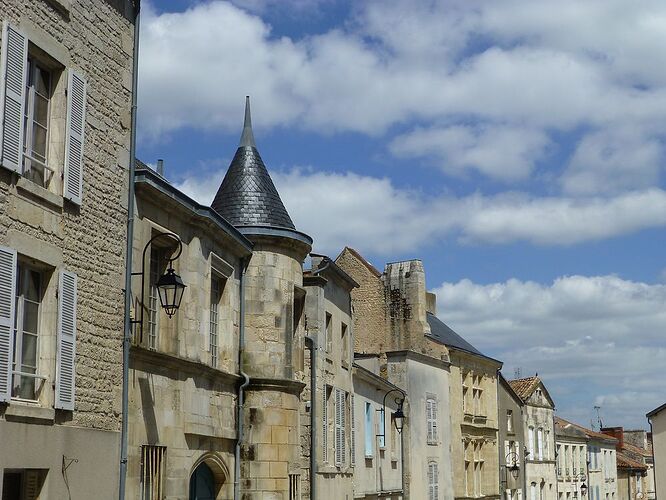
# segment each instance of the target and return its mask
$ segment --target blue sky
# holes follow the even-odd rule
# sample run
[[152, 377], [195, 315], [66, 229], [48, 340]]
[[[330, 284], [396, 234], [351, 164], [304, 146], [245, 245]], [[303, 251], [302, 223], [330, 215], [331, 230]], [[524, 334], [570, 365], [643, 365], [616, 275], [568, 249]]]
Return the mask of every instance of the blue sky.
[[313, 236], [316, 250], [335, 256], [345, 244], [356, 248], [380, 269], [385, 262], [418, 257], [424, 261], [429, 287], [438, 293], [438, 316], [479, 348], [504, 362], [509, 378], [519, 366], [524, 376], [539, 372], [556, 401], [560, 415], [588, 426], [598, 404], [606, 424], [646, 427], [644, 414], [666, 400], [663, 383], [653, 374], [666, 366], [666, 260], [666, 194], [664, 178], [666, 101], [666, 3], [576, 0], [436, 1], [251, 0], [223, 1], [154, 0], [144, 5], [140, 56], [139, 157], [148, 163], [164, 158], [169, 180], [203, 203], [210, 202], [235, 151], [242, 126], [244, 95], [251, 95], [254, 129], [260, 151], [297, 227]]

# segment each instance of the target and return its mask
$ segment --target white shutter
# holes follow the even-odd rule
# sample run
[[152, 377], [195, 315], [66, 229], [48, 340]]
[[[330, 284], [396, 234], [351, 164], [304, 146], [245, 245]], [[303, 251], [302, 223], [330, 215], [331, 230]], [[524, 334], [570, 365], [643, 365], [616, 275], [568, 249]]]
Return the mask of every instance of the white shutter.
[[505, 460], [505, 464], [507, 465], [511, 465], [511, 458], [509, 455], [511, 450], [510, 449], [510, 443], [509, 441], [505, 441], [504, 445], [505, 449], [504, 452]]
[[17, 254], [15, 250], [8, 248], [0, 247], [0, 402], [9, 402], [11, 398], [11, 390], [13, 355], [13, 336], [15, 309]]
[[523, 500], [523, 494], [522, 489], [518, 489], [518, 500]]
[[328, 423], [327, 400], [327, 387], [325, 384], [323, 387], [322, 402], [322, 448], [322, 458], [323, 462], [328, 462]]
[[56, 396], [55, 407], [61, 409], [74, 410], [75, 392], [75, 369], [77, 288], [77, 274], [61, 270], [59, 278], [58, 299], [58, 332], [56, 387]]
[[433, 441], [432, 417], [432, 400], [427, 398], [426, 403], [426, 409], [427, 431], [427, 442], [430, 443]]
[[438, 438], [437, 419], [437, 404], [436, 400], [432, 400], [432, 416], [433, 438], [433, 442], [437, 442]]
[[520, 462], [520, 445], [518, 441], [517, 441], [515, 442], [514, 443], [514, 451], [516, 455], [516, 459], [519, 464]]
[[342, 418], [341, 390], [335, 387], [335, 466], [341, 466], [343, 461], [342, 424], [343, 416]]
[[79, 205], [81, 204], [83, 183], [83, 166], [86, 104], [86, 82], [80, 75], [70, 69], [68, 73], [67, 106], [67, 135], [65, 147], [65, 161], [64, 176], [63, 197]]
[[0, 82], [0, 116], [2, 125], [0, 127], [0, 163], [3, 167], [17, 172], [21, 170], [23, 147], [23, 130], [26, 84], [26, 74], [28, 39], [24, 34], [5, 21], [3, 25], [2, 42], [2, 52]]
[[341, 418], [340, 431], [341, 436], [340, 440], [341, 444], [341, 463], [342, 465], [346, 464], [346, 427], [347, 413], [346, 402], [347, 392], [340, 390], [340, 399], [341, 407], [340, 414]]
[[356, 446], [355, 439], [355, 407], [354, 394], [351, 394], [350, 398], [350, 402], [351, 434], [351, 440], [350, 449], [351, 447], [350, 463], [353, 467], [355, 464], [355, 444]]

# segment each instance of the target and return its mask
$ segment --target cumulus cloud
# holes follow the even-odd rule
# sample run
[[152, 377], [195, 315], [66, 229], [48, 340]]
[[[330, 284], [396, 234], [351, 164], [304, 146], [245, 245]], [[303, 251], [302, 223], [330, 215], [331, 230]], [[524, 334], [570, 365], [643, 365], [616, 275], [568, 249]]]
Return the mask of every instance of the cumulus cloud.
[[[644, 426], [644, 413], [659, 403], [661, 382], [652, 376], [654, 367], [666, 365], [666, 341], [661, 333], [666, 327], [666, 285], [653, 285], [625, 280], [615, 276], [562, 276], [549, 285], [513, 279], [503, 283], [479, 284], [466, 280], [455, 283], [444, 283], [435, 290], [438, 298], [438, 316], [479, 349], [505, 362], [504, 374], [511, 379], [515, 368], [521, 368], [524, 377], [539, 372], [555, 399], [560, 394], [559, 414], [587, 425], [594, 405], [601, 405], [607, 425], [616, 422]], [[569, 394], [574, 386], [576, 394]]]
[[531, 173], [537, 160], [543, 157], [549, 142], [547, 135], [540, 131], [518, 127], [497, 125], [475, 126], [465, 126], [460, 125], [439, 128], [417, 129], [394, 139], [390, 146], [391, 152], [400, 157], [422, 157], [431, 158], [442, 170], [458, 176], [467, 170], [476, 170], [488, 176], [506, 181], [513, 181], [527, 178]]
[[[272, 177], [290, 214], [298, 228], [314, 237], [317, 250], [332, 253], [347, 245], [379, 255], [386, 255], [422, 249], [439, 238], [456, 238], [467, 242], [500, 244], [523, 241], [546, 245], [566, 245], [627, 234], [646, 228], [666, 225], [666, 192], [656, 189], [626, 193], [610, 198], [539, 198], [520, 193], [485, 196], [478, 194], [462, 197], [448, 195], [428, 196], [419, 191], [396, 187], [389, 179], [358, 175], [352, 172], [336, 173], [296, 168], [292, 170], [273, 172]], [[177, 186], [202, 203], [210, 203], [224, 175], [225, 168], [209, 171], [211, 175], [185, 178]]]

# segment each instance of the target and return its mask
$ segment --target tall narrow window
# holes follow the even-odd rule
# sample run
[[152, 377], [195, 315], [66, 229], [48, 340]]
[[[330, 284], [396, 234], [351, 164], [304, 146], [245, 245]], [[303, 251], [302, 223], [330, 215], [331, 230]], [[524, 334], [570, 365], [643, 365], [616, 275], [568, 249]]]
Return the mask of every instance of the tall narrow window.
[[39, 337], [40, 314], [42, 295], [42, 276], [40, 272], [20, 264], [18, 268], [16, 298], [15, 327], [13, 369], [12, 397], [21, 399], [32, 400], [37, 400], [37, 388], [41, 386], [37, 368]]
[[483, 472], [484, 462], [482, 452], [482, 447], [483, 445], [481, 441], [477, 441], [474, 445], [474, 491], [476, 497], [482, 496], [482, 486]]
[[530, 500], [537, 500], [537, 484], [535, 483], [531, 483], [530, 492]]
[[385, 420], [385, 411], [381, 407], [377, 412], [379, 416], [378, 429], [378, 445], [379, 449], [384, 449], [386, 444], [386, 439], [385, 435], [386, 431]]
[[27, 65], [26, 94], [26, 100], [24, 113], [23, 175], [41, 186], [46, 187], [50, 180], [52, 172], [47, 165], [47, 153], [49, 138], [49, 114], [51, 90], [51, 73], [40, 63], [29, 56]]
[[537, 456], [539, 460], [543, 460], [543, 430], [544, 429], [540, 428], [537, 431]]
[[428, 500], [439, 500], [439, 482], [438, 466], [437, 462], [432, 461], [428, 463]]
[[289, 500], [301, 500], [300, 487], [300, 474], [289, 474]]
[[365, 457], [369, 458], [373, 457], [373, 443], [375, 436], [374, 437], [373, 414], [373, 410], [371, 402], [365, 402], [365, 415], [364, 426], [365, 448]]
[[464, 463], [465, 473], [464, 477], [465, 489], [465, 496], [472, 496], [473, 490], [473, 476], [472, 478], [473, 470], [473, 444], [469, 441], [463, 441], [464, 455]]
[[213, 274], [211, 281], [210, 314], [210, 323], [209, 346], [211, 357], [211, 366], [215, 368], [218, 366], [218, 342], [219, 306], [221, 299], [223, 287], [222, 280], [219, 276]]
[[427, 432], [427, 443], [432, 445], [437, 443], [438, 439], [437, 424], [437, 403], [433, 396], [426, 399], [426, 410]]
[[325, 348], [327, 353], [330, 353], [331, 349], [332, 337], [332, 316], [330, 313], [326, 313], [325, 320]]
[[507, 432], [513, 432], [513, 414], [512, 410], [507, 410], [506, 415], [506, 422]]
[[164, 492], [164, 478], [166, 447], [162, 446], [144, 445], [141, 448], [141, 500], [162, 500]]
[[530, 460], [534, 460], [536, 457], [535, 458], [534, 439], [534, 427], [530, 426], [528, 429], [528, 446], [529, 456]]
[[346, 461], [346, 426], [345, 422], [346, 418], [346, 392], [336, 387], [335, 392], [335, 466], [343, 466]]
[[157, 287], [157, 283], [160, 277], [160, 273], [162, 266], [162, 253], [161, 249], [157, 247], [152, 247], [150, 254], [150, 264], [149, 291], [147, 308], [148, 316], [148, 347], [152, 349], [156, 349], [158, 344], [158, 335], [159, 307], [160, 307]]
[[347, 332], [348, 328], [346, 324], [342, 323], [341, 326], [341, 350], [342, 348], [341, 356], [341, 360], [344, 367], [348, 367], [349, 357], [349, 352], [348, 337]]

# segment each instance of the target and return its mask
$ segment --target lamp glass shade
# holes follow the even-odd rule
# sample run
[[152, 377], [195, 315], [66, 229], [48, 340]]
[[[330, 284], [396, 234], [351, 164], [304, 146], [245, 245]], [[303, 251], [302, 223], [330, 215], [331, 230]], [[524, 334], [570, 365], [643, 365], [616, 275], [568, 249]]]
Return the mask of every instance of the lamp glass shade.
[[587, 490], [588, 488], [586, 484], [584, 483], [583, 483], [580, 488], [581, 492], [581, 495], [586, 495]]
[[405, 416], [402, 410], [402, 409], [401, 405], [393, 414], [395, 426], [397, 431], [401, 434], [404, 424], [404, 422]]
[[184, 290], [186, 286], [183, 282], [180, 276], [176, 274], [173, 268], [169, 268], [166, 273], [160, 277], [156, 285], [161, 305], [169, 317], [172, 317], [179, 308], [183, 297]]

